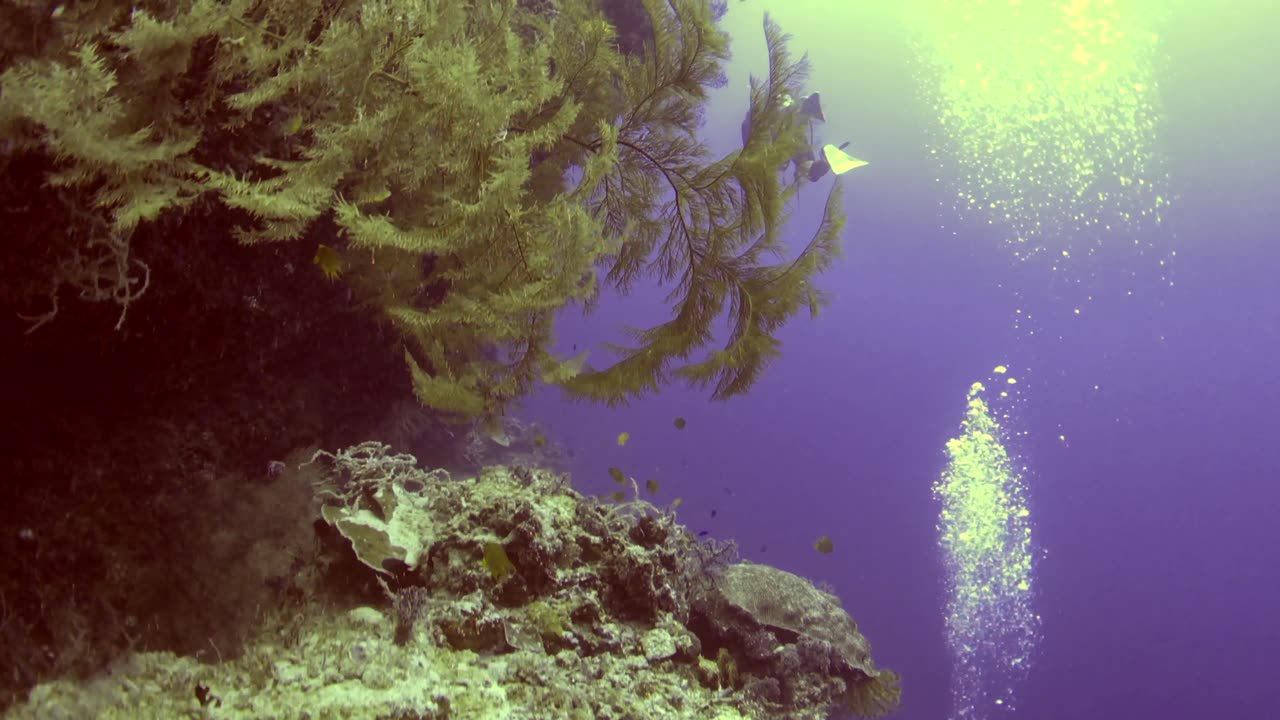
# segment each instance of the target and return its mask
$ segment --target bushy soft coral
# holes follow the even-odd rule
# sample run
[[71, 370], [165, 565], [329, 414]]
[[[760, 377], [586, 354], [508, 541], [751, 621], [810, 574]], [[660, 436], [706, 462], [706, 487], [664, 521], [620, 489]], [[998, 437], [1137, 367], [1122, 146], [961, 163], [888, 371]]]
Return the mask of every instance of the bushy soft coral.
[[[25, 298], [37, 327], [56, 314], [56, 287], [71, 283], [93, 300], [113, 300], [126, 311], [146, 287], [146, 268], [129, 249], [132, 235], [171, 222], [162, 235], [176, 244], [197, 242], [186, 227], [245, 243], [303, 243], [322, 274], [350, 286], [353, 298], [399, 331], [416, 395], [424, 405], [453, 415], [494, 417], [540, 382], [559, 384], [578, 396], [616, 404], [676, 380], [711, 386], [717, 399], [745, 392], [779, 353], [778, 327], [823, 299], [811, 280], [834, 260], [843, 219], [835, 186], [813, 238], [789, 260], [781, 232], [786, 202], [799, 186], [782, 184], [776, 169], [806, 144], [801, 124], [782, 98], [800, 96], [806, 65], [789, 59], [782, 30], [766, 20], [769, 76], [751, 83], [752, 133], [744, 147], [716, 158], [697, 135], [712, 88], [723, 83], [729, 38], [704, 0], [608, 0], [615, 17], [641, 17], [652, 31], [623, 37], [599, 9], [604, 0], [559, 0], [554, 13], [510, 3], [345, 4], [314, 0], [279, 3], [152, 3], [143, 8], [116, 0], [60, 10], [58, 21], [33, 25], [32, 37], [0, 33], [0, 56], [12, 60], [0, 76], [0, 140], [16, 152], [46, 160], [38, 176], [20, 184], [11, 208], [54, 185], [68, 201], [71, 228], [52, 234], [36, 221], [10, 232], [25, 244], [52, 243], [37, 293], [55, 287], [53, 300]], [[603, 283], [624, 290], [645, 277], [672, 284], [672, 320], [634, 334], [637, 342], [608, 367], [585, 369], [550, 352], [555, 315], [569, 303], [591, 305]], [[102, 225], [111, 264], [89, 263], [95, 282], [84, 281], [85, 261], [65, 270], [92, 224]], [[711, 347], [727, 322], [723, 347]]]
[[861, 717], [880, 717], [891, 713], [899, 709], [901, 700], [900, 678], [895, 672], [881, 669], [876, 676], [850, 683], [847, 698], [847, 709]]

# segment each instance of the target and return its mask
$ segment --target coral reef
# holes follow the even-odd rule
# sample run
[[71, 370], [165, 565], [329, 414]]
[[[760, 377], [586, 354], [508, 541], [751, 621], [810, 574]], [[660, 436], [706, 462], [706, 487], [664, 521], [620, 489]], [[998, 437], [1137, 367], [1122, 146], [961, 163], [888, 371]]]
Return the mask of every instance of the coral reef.
[[[802, 94], [806, 65], [789, 57], [781, 28], [766, 21], [769, 76], [752, 81], [753, 134], [743, 148], [717, 158], [697, 135], [710, 89], [722, 81], [729, 39], [713, 22], [724, 5], [693, 0], [509, 0], [454, 2], [198, 0], [0, 3], [0, 219], [7, 247], [0, 268], [0, 390], [8, 410], [0, 418], [0, 585], [0, 706], [22, 716], [236, 717], [256, 689], [266, 703], [300, 698], [339, 709], [367, 657], [407, 674], [420, 662], [452, 663], [415, 706], [389, 696], [370, 717], [443, 717], [448, 696], [454, 717], [480, 716], [484, 688], [517, 683], [501, 668], [567, 666], [563, 679], [617, 677], [617, 703], [634, 696], [636, 668], [647, 668], [654, 688], [690, 687], [675, 713], [709, 716], [752, 707], [753, 678], [771, 672], [720, 635], [711, 653], [690, 644], [699, 588], [726, 562], [726, 548], [696, 542], [669, 516], [635, 498], [607, 506], [582, 498], [550, 471], [563, 468], [562, 447], [505, 411], [538, 384], [558, 385], [577, 396], [614, 404], [677, 381], [709, 386], [717, 399], [745, 392], [780, 349], [776, 330], [823, 299], [812, 283], [835, 257], [842, 218], [836, 186], [810, 243], [789, 253], [780, 233], [795, 185], [781, 183], [776, 169], [804, 143], [802, 124], [779, 100]], [[593, 368], [549, 351], [557, 311], [648, 278], [669, 286], [673, 320], [640, 332], [609, 364]], [[614, 699], [560, 699], [606, 718]], [[835, 697], [798, 694], [815, 709]], [[411, 457], [360, 440], [380, 437]], [[353, 632], [390, 645], [363, 646]]]
[[[734, 562], [731, 546], [699, 542], [670, 515], [637, 498], [607, 505], [574, 492], [563, 477], [547, 470], [493, 466], [470, 478], [423, 470], [412, 457], [370, 441], [334, 453], [318, 452], [302, 466], [318, 467], [314, 488], [322, 509], [326, 551], [316, 561], [326, 599], [266, 618], [235, 658], [222, 658], [215, 644], [198, 658], [159, 651], [126, 653], [99, 675], [85, 681], [57, 680], [39, 685], [7, 715], [14, 720], [93, 717], [322, 718], [780, 718], [817, 720], [845, 710], [871, 716], [896, 705], [896, 678], [873, 665], [868, 644], [835, 599], [799, 577], [765, 566]], [[493, 570], [494, 547], [503, 559], [502, 573]]]

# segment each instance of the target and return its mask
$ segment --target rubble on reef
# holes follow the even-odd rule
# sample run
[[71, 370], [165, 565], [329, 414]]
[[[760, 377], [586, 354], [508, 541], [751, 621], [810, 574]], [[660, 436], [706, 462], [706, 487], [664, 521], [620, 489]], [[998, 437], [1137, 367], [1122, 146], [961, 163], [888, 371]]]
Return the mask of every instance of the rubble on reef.
[[395, 453], [381, 443], [369, 442], [339, 451], [314, 453], [319, 531], [327, 544], [320, 571], [327, 578], [299, 612], [270, 614], [235, 658], [223, 658], [216, 646], [196, 658], [160, 651], [127, 653], [94, 679], [45, 681], [6, 716], [14, 720], [78, 718], [371, 718], [408, 720], [490, 718], [783, 718], [796, 719], [882, 715], [898, 706], [897, 676], [873, 664], [869, 645], [836, 598], [797, 576], [763, 565], [735, 561], [731, 545], [700, 541], [677, 522], [674, 514], [638, 498], [608, 504], [582, 495], [552, 470], [490, 465], [474, 477], [455, 478], [443, 470], [423, 470], [412, 455]]

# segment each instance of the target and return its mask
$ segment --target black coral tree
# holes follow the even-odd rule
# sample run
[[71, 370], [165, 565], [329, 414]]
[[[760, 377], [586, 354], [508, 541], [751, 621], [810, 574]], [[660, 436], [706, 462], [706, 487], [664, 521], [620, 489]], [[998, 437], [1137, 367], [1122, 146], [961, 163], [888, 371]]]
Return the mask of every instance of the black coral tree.
[[[842, 223], [838, 186], [830, 191], [821, 225], [806, 246], [788, 256], [781, 234], [786, 206], [798, 187], [784, 182], [778, 169], [805, 146], [804, 126], [783, 98], [800, 96], [806, 65], [789, 60], [780, 28], [766, 19], [769, 76], [751, 83], [752, 134], [743, 149], [715, 158], [696, 135], [710, 88], [722, 82], [729, 41], [705, 2], [642, 0], [653, 29], [648, 41], [624, 45], [593, 0], [561, 0], [553, 12], [531, 11], [515, 0], [460, 2], [189, 0], [165, 3], [99, 3], [69, 7], [51, 24], [14, 12], [1, 39], [0, 134], [12, 156], [41, 156], [44, 179], [79, 227], [48, 241], [48, 283], [31, 283], [29, 304], [52, 289], [52, 311], [27, 315], [36, 328], [56, 315], [58, 287], [70, 284], [91, 300], [113, 300], [126, 309], [145, 290], [144, 260], [130, 255], [130, 237], [139, 228], [196, 212], [226, 225], [226, 235], [244, 243], [300, 243], [323, 250], [359, 303], [398, 330], [416, 394], [422, 404], [462, 417], [493, 416], [540, 382], [555, 382], [577, 396], [616, 404], [677, 379], [711, 387], [714, 398], [745, 392], [779, 351], [778, 328], [805, 307], [815, 312], [823, 298], [813, 281], [834, 259]], [[572, 303], [592, 304], [603, 282], [623, 290], [654, 280], [670, 288], [671, 320], [636, 332], [611, 365], [585, 369], [550, 352], [555, 312]]]
[[[625, 290], [640, 278], [655, 278], [674, 287], [667, 296], [673, 311], [670, 321], [634, 333], [634, 345], [617, 348], [622, 358], [607, 369], [581, 374], [565, 383], [570, 390], [611, 404], [659, 387], [673, 375], [699, 385], [714, 384], [713, 397], [720, 400], [746, 391], [780, 349], [774, 332], [802, 307], [815, 312], [823, 299], [812, 280], [834, 260], [843, 223], [838, 186], [831, 189], [817, 233], [795, 258], [784, 259], [784, 208], [798, 186], [781, 184], [778, 169], [805, 146], [804, 128], [785, 99], [799, 96], [806, 65], [788, 60], [785, 37], [771, 20], [764, 24], [770, 64], [768, 78], [752, 81], [751, 106], [752, 128], [744, 148], [716, 160], [694, 134], [708, 89], [721, 79], [721, 62], [728, 56], [724, 36], [712, 26], [705, 7], [676, 5], [671, 13], [653, 12], [656, 27], [654, 48], [644, 58], [626, 58], [620, 84], [627, 110], [612, 139], [620, 159], [590, 199], [594, 216], [603, 218], [608, 233], [622, 241], [608, 262], [608, 281]], [[729, 338], [706, 358], [690, 362], [692, 355], [715, 342], [714, 329], [727, 310], [730, 322]]]

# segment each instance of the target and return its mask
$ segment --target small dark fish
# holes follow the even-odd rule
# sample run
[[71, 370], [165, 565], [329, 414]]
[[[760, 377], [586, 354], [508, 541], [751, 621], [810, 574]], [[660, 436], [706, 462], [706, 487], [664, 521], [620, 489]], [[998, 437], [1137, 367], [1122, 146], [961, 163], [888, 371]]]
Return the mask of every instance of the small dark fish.
[[623, 491], [619, 490], [612, 493], [610, 496], [613, 501], [617, 503], [620, 503], [624, 501], [626, 496]]
[[659, 490], [659, 483], [657, 479], [653, 478], [646, 481], [646, 488], [650, 494], [657, 494]]
[[622, 470], [616, 467], [610, 467], [608, 471], [609, 475], [618, 485], [626, 485], [626, 477]]
[[814, 92], [803, 99], [800, 109], [800, 116], [821, 122], [825, 122], [825, 115], [821, 106], [819, 92]]
[[828, 536], [824, 535], [814, 543], [814, 548], [819, 552], [825, 554], [829, 554], [833, 552], [834, 547], [832, 539]]
[[703, 530], [698, 533], [698, 537], [705, 537], [709, 535], [711, 533], [707, 530]]
[[710, 512], [710, 517], [714, 519], [715, 518], [716, 518], [718, 514], [718, 510], [713, 508]]
[[809, 166], [808, 179], [811, 182], [816, 182], [828, 173], [831, 165], [824, 159], [817, 159]]
[[676, 417], [673, 422], [675, 428], [680, 430], [684, 429], [687, 423], [685, 417]]

